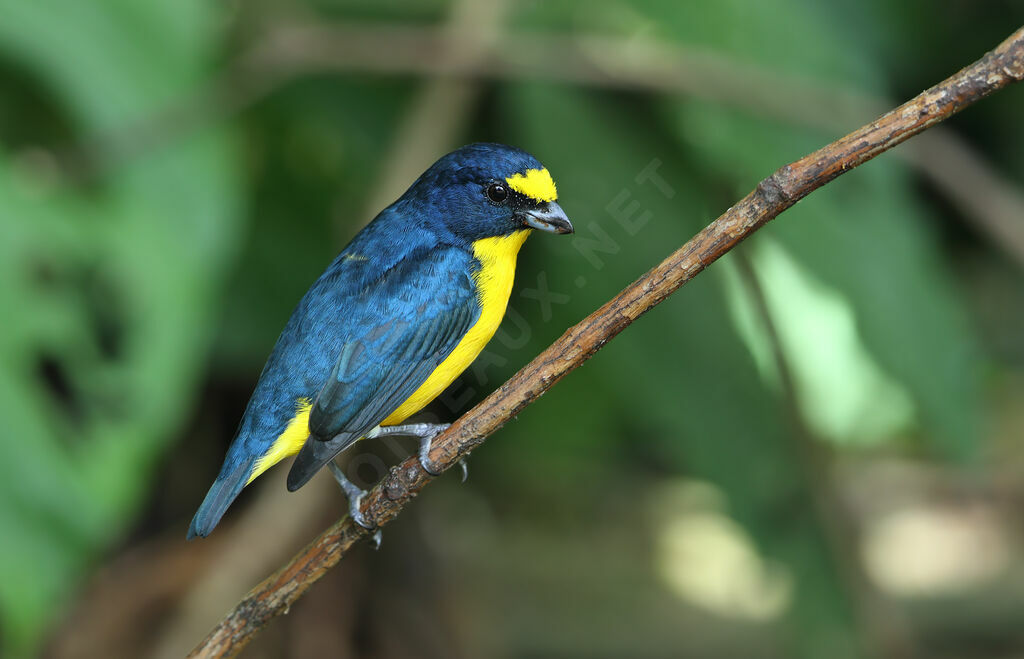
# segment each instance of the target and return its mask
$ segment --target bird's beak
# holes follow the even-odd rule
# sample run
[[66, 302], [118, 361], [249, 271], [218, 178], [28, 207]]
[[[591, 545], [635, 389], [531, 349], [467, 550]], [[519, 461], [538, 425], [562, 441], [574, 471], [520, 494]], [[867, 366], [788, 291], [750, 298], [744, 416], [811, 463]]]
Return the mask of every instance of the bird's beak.
[[555, 234], [567, 234], [575, 232], [572, 225], [562, 208], [556, 203], [552, 201], [543, 204], [537, 209], [523, 211], [522, 216], [525, 224], [534, 229]]

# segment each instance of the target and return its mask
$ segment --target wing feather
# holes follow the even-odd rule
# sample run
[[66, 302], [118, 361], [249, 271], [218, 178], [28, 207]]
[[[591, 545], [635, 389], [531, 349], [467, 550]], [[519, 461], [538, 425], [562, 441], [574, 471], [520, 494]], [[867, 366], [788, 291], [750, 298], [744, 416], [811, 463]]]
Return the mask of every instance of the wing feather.
[[404, 402], [451, 352], [479, 317], [480, 311], [467, 257], [461, 250], [441, 250], [427, 257], [400, 264], [367, 293], [360, 312], [351, 315], [352, 333], [340, 347], [337, 359], [311, 410], [309, 424], [311, 435], [293, 464], [288, 477], [288, 488], [294, 490], [301, 486], [336, 455], [374, 428]]

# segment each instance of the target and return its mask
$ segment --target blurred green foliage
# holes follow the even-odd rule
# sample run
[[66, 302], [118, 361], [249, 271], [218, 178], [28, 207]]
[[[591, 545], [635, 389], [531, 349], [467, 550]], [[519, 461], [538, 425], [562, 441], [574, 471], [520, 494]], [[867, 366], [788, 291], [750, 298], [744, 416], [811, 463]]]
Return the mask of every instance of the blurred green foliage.
[[[6, 530], [0, 552], [0, 600], [7, 649], [25, 652], [98, 551], [120, 535], [149, 488], [152, 469], [189, 403], [212, 329], [214, 301], [222, 294], [221, 282], [237, 251], [242, 203], [240, 162], [224, 127], [211, 128], [155, 147], [142, 158], [108, 164], [89, 184], [71, 185], [57, 179], [52, 153], [104, 139], [151, 116], [202, 82], [219, 43], [214, 10], [200, 2], [86, 4], [58, 2], [4, 2], [0, 9], [0, 40], [7, 65], [21, 74], [6, 89], [4, 137], [15, 146], [0, 153], [2, 299], [6, 318], [0, 340], [4, 366], [0, 373], [0, 404], [5, 418], [5, 458], [0, 469], [0, 524]], [[42, 113], [61, 129], [37, 128], [32, 142], [22, 143], [40, 110], [33, 102], [43, 101]]]
[[[364, 75], [302, 75], [224, 121], [175, 124], [218, 77], [226, 62], [286, 10], [269, 2], [230, 7], [188, 0], [80, 2], [0, 2], [0, 353], [0, 411], [5, 423], [0, 479], [0, 622], [5, 653], [28, 654], [94, 560], [127, 533], [154, 486], [153, 472], [195, 407], [205, 372], [252, 380], [295, 302], [336, 251], [369, 217], [363, 205], [420, 80]], [[962, 238], [904, 165], [887, 155], [814, 194], [623, 334], [580, 372], [562, 382], [473, 459], [484, 490], [496, 499], [549, 502], [551, 520], [570, 518], [618, 478], [684, 473], [716, 484], [728, 495], [728, 509], [769, 556], [789, 568], [796, 584], [788, 647], [801, 656], [860, 656], [853, 602], [823, 528], [814, 465], [805, 453], [821, 439], [849, 452], [864, 444], [895, 446], [948, 459], [976, 458], [985, 434], [983, 373], [996, 366], [979, 339], [950, 258]], [[578, 232], [573, 243], [536, 237], [522, 254], [520, 289], [548, 287], [559, 295], [548, 310], [530, 295], [514, 295], [512, 307], [522, 319], [458, 385], [478, 399], [575, 322], [667, 254], [770, 172], [837, 136], [823, 129], [763, 118], [755, 106], [582, 88], [542, 81], [486, 81], [484, 98], [461, 139], [509, 141], [535, 153], [550, 168]], [[1008, 34], [1019, 3], [993, 3], [1002, 13], [959, 5], [946, 15], [926, 3], [704, 2], [602, 2], [525, 2], [514, 5], [508, 29], [557, 34], [594, 34], [656, 40], [710, 52], [762, 70], [871, 96], [902, 98], [967, 64]], [[959, 125], [1018, 180], [1024, 175], [1019, 89], [970, 110]], [[429, 24], [445, 19], [446, 4], [319, 1], [303, 5], [306, 21], [365, 20]], [[639, 175], [653, 165], [672, 193]], [[772, 355], [771, 333], [778, 334], [782, 364]]]

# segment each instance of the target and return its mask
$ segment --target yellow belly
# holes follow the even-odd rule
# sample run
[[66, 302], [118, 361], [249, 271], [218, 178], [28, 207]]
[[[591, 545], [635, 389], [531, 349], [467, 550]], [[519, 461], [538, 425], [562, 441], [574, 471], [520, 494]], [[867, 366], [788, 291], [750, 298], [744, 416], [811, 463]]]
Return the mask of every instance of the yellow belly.
[[[413, 394], [379, 425], [397, 425], [429, 403], [447, 388], [474, 360], [493, 336], [503, 319], [513, 284], [517, 255], [530, 231], [524, 230], [506, 236], [483, 239], [473, 242], [474, 255], [481, 265], [475, 277], [481, 311], [480, 316], [456, 347]], [[308, 437], [308, 422], [311, 406], [309, 399], [300, 399], [297, 403], [295, 415], [267, 452], [256, 461], [247, 483], [281, 460], [299, 452]]]
[[506, 236], [483, 239], [473, 242], [474, 255], [481, 264], [476, 280], [481, 311], [480, 316], [449, 356], [440, 364], [420, 387], [379, 425], [397, 425], [429, 403], [447, 388], [475, 359], [494, 335], [504, 316], [513, 285], [517, 255], [530, 231], [524, 230]]

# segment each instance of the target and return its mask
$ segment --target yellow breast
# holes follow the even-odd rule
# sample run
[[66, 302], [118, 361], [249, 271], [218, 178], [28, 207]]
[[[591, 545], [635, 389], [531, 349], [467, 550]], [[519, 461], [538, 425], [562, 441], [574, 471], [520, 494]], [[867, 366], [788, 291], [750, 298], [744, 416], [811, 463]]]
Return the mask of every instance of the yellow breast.
[[509, 235], [478, 240], [473, 243], [474, 255], [481, 265], [475, 277], [481, 311], [480, 317], [445, 360], [439, 365], [422, 385], [380, 425], [397, 425], [429, 403], [447, 388], [474, 360], [493, 336], [503, 319], [513, 285], [517, 255], [530, 230], [522, 230]]

